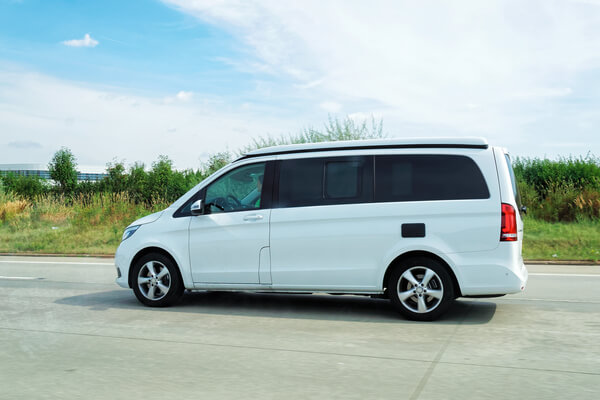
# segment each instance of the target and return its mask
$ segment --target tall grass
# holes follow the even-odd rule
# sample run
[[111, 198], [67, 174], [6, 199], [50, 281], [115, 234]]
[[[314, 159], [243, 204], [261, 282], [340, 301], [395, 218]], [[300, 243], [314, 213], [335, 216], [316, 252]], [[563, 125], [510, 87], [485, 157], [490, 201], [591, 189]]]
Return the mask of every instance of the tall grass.
[[586, 188], [596, 190], [600, 189], [600, 158], [589, 155], [585, 157], [564, 157], [557, 160], [542, 159], [536, 158], [517, 158], [513, 163], [513, 167], [517, 178], [527, 184], [532, 186], [539, 194], [544, 195], [554, 187], [558, 186], [567, 185], [573, 188], [581, 190]]
[[589, 156], [584, 158], [564, 158], [557, 160], [519, 158], [513, 164], [523, 204], [527, 206], [529, 214], [534, 218], [550, 222], [569, 222], [600, 219], [600, 159]]
[[128, 224], [145, 215], [169, 207], [167, 202], [157, 200], [151, 205], [135, 202], [127, 193], [103, 194], [96, 194], [71, 198], [47, 195], [30, 200], [11, 194], [0, 193], [0, 252], [72, 253], [113, 254], [119, 244], [123, 230]]

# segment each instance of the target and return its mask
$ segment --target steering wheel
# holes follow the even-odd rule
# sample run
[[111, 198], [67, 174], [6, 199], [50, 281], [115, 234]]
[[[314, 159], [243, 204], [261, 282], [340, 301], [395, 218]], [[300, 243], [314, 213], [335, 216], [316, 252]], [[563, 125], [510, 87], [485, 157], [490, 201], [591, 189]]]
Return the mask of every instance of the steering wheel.
[[231, 195], [227, 195], [224, 197], [217, 197], [212, 200], [209, 204], [215, 207], [222, 211], [229, 211], [237, 209], [243, 208], [242, 203], [238, 199]]
[[236, 209], [243, 208], [242, 205], [242, 204], [237, 198], [230, 194], [228, 194], [225, 198], [226, 201], [231, 210]]

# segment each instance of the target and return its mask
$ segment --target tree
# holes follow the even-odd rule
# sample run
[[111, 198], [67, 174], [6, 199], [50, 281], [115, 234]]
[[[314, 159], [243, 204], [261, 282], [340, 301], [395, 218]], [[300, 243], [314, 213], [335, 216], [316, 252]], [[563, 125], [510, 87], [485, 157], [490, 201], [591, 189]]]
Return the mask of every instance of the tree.
[[203, 179], [209, 176], [231, 162], [233, 157], [233, 155], [228, 151], [224, 151], [214, 154], [212, 154], [206, 162], [202, 164], [201, 172], [202, 176], [201, 178]]
[[113, 162], [109, 162], [106, 169], [107, 175], [102, 181], [102, 190], [106, 192], [119, 193], [125, 192], [127, 189], [127, 177], [125, 173], [125, 167], [123, 162], [119, 162], [115, 160]]
[[379, 139], [387, 137], [383, 130], [383, 124], [382, 120], [376, 121], [372, 115], [370, 121], [366, 120], [358, 122], [348, 116], [343, 119], [333, 118], [330, 116], [323, 130], [312, 128], [307, 128], [297, 134], [282, 135], [278, 137], [268, 136], [263, 136], [253, 139], [253, 143], [242, 148], [239, 153], [241, 155], [254, 150], [266, 147], [281, 145], [312, 143], [330, 141]]
[[68, 194], [73, 193], [73, 192], [77, 185], [77, 173], [76, 168], [77, 166], [75, 157], [69, 148], [63, 147], [55, 153], [51, 161], [48, 165], [49, 173], [52, 180], [59, 184], [60, 192]]
[[173, 169], [173, 162], [167, 156], [161, 155], [156, 162], [152, 163], [152, 168], [148, 175], [148, 187], [149, 199], [151, 202], [162, 201], [174, 201], [187, 191], [186, 184], [186, 180], [183, 173]]
[[145, 166], [142, 162], [137, 162], [132, 166], [130, 167], [129, 172], [127, 176], [126, 184], [127, 190], [136, 203], [140, 203], [144, 201], [150, 203], [150, 196], [147, 192], [148, 180], [148, 175], [145, 170]]

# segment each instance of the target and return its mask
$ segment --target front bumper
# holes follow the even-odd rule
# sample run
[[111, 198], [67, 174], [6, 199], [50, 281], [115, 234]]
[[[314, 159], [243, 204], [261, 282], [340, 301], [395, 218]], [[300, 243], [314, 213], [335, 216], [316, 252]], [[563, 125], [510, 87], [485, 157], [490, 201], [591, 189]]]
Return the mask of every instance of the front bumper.
[[128, 282], [130, 261], [128, 257], [125, 255], [126, 253], [123, 248], [124, 241], [118, 248], [115, 255], [115, 265], [117, 269], [117, 277], [115, 281], [118, 285], [124, 288], [130, 288], [129, 282]]

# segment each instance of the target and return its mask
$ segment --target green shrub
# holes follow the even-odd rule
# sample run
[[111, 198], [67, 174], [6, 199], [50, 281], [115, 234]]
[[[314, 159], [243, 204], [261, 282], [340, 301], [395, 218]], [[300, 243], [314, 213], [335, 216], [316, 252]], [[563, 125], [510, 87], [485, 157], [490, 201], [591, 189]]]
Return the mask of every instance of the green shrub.
[[600, 160], [591, 156], [583, 158], [562, 158], [558, 160], [518, 158], [513, 164], [523, 204], [527, 206], [529, 215], [535, 218], [550, 222], [570, 222], [583, 219], [600, 219], [600, 204], [598, 200], [600, 196]]
[[535, 188], [538, 193], [545, 195], [550, 188], [554, 188], [558, 185], [570, 184], [577, 189], [592, 188], [600, 190], [600, 159], [590, 156], [583, 158], [561, 158], [555, 161], [553, 160], [534, 158], [518, 158], [513, 162], [513, 166], [517, 179], [525, 182]]
[[4, 192], [12, 192], [20, 196], [28, 199], [32, 199], [38, 196], [40, 196], [49, 192], [51, 188], [47, 181], [36, 176], [29, 176], [17, 175], [10, 173], [2, 178], [2, 184]]

